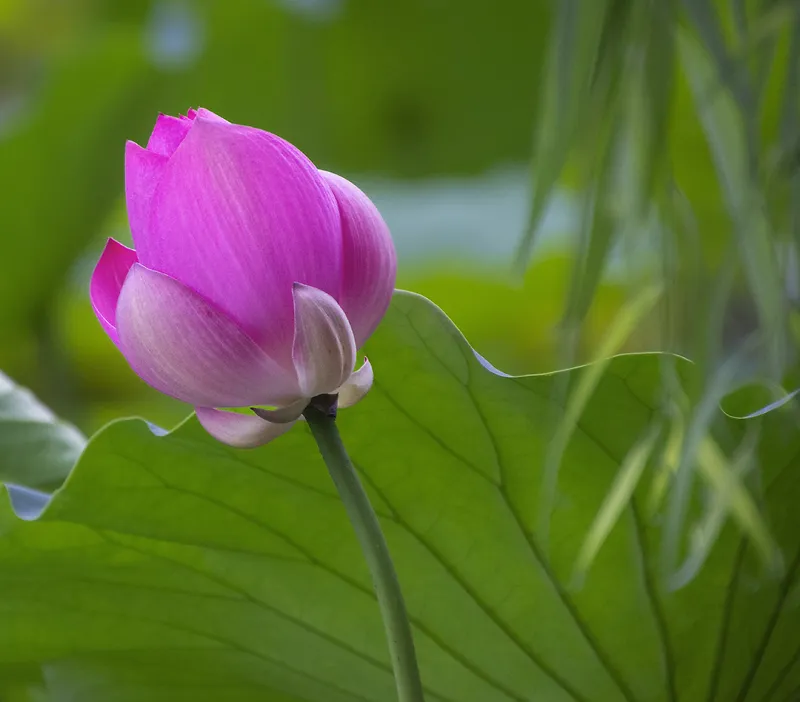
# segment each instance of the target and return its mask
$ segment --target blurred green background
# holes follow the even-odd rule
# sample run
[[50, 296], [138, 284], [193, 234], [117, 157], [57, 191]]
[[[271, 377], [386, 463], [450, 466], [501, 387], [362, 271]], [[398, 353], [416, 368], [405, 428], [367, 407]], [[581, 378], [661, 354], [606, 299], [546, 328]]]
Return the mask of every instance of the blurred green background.
[[270, 130], [297, 144], [319, 167], [343, 173], [375, 200], [393, 231], [400, 259], [399, 286], [425, 294], [446, 310], [481, 354], [509, 373], [546, 371], [592, 358], [627, 302], [655, 281], [664, 292], [657, 306], [635, 322], [621, 349], [674, 349], [710, 365], [750, 338], [751, 371], [783, 381], [794, 372], [793, 305], [800, 205], [798, 182], [800, 34], [797, 2], [762, 0], [503, 0], [116, 0], [0, 0], [0, 367], [88, 432], [117, 416], [140, 414], [163, 426], [173, 426], [190, 408], [160, 397], [135, 377], [96, 323], [87, 299], [88, 277], [106, 237], [128, 238], [122, 193], [124, 140], [145, 142], [158, 111], [175, 114], [201, 104], [230, 120]]

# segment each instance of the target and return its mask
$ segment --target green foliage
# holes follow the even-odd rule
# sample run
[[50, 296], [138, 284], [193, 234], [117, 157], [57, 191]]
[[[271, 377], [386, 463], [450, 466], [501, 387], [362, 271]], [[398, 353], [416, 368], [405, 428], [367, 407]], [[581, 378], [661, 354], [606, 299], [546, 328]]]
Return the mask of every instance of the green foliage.
[[[791, 474], [800, 439], [792, 419], [777, 410], [755, 420], [736, 420], [716, 411], [713, 439], [726, 457], [750, 434], [759, 469], [740, 470], [748, 500], [761, 500], [787, 565], [780, 575], [770, 574], [735, 524], [723, 519], [706, 563], [689, 583], [675, 592], [664, 587], [659, 552], [663, 528], [650, 506], [657, 470], [643, 470], [578, 587], [571, 577], [587, 534], [630, 450], [660, 416], [662, 355], [620, 355], [607, 364], [564, 452], [546, 544], [537, 513], [548, 439], [562, 412], [553, 389], [572, 372], [514, 378], [488, 371], [442, 312], [421, 297], [400, 293], [368, 348], [378, 382], [362, 404], [340, 414], [341, 431], [377, 509], [396, 562], [413, 622], [429, 701], [589, 700], [790, 700], [800, 682], [800, 621], [794, 598], [799, 550], [798, 484]], [[0, 515], [0, 668], [5, 685], [45, 684], [56, 700], [347, 702], [392, 699], [393, 686], [376, 604], [355, 538], [306, 427], [300, 426], [264, 449], [238, 452], [216, 443], [192, 420], [163, 437], [138, 420], [115, 422], [93, 438], [70, 478], [38, 521], [21, 522], [5, 503]], [[708, 511], [727, 513], [731, 506], [726, 494], [697, 483], [692, 486], [691, 519], [680, 531], [681, 544], [692, 540]], [[670, 447], [659, 443], [647, 449], [655, 458]], [[675, 361], [682, 377], [692, 375], [688, 363]]]
[[[518, 251], [518, 265], [527, 264], [548, 205], [564, 186], [575, 191], [582, 211], [569, 294], [563, 312], [566, 348], [570, 349], [613, 251], [623, 251], [636, 279], [659, 277], [664, 281], [666, 296], [662, 343], [691, 356], [705, 369], [751, 334], [759, 335], [759, 371], [779, 380], [796, 361], [795, 344], [787, 340], [791, 292], [796, 276], [787, 261], [797, 253], [797, 199], [787, 195], [797, 189], [798, 175], [791, 157], [800, 133], [800, 105], [797, 88], [800, 16], [796, 3], [689, 0], [682, 2], [573, 0], [558, 3], [560, 11], [552, 30], [545, 79], [538, 110], [538, 136], [534, 151], [531, 219]], [[649, 270], [640, 259], [654, 256], [658, 265]]]
[[[481, 262], [457, 271], [441, 261], [401, 267], [401, 284], [436, 299], [481, 352], [506, 370], [560, 369], [627, 349], [680, 350], [697, 364], [666, 355], [622, 356], [553, 375], [506, 379], [486, 371], [438, 310], [402, 294], [369, 350], [379, 382], [363, 405], [341, 415], [342, 429], [382, 515], [411, 606], [431, 700], [791, 701], [800, 689], [796, 580], [799, 553], [794, 456], [800, 445], [792, 404], [744, 421], [721, 414], [747, 415], [797, 386], [796, 246], [800, 236], [800, 13], [794, 0], [569, 0], [508, 3], [502, 10], [480, 0], [348, 0], [316, 16], [296, 3], [228, 0], [53, 3], [0, 0], [0, 179], [3, 183], [0, 270], [0, 364], [85, 428], [134, 412], [169, 427], [186, 409], [143, 386], [103, 335], [86, 301], [87, 249], [108, 233], [126, 237], [121, 201], [123, 140], [144, 141], [157, 110], [176, 113], [201, 103], [232, 119], [277, 131], [332, 171], [398, 178], [475, 174], [528, 157], [531, 115], [537, 113], [529, 228], [518, 249], [522, 284]], [[236, 453], [211, 442], [192, 420], [164, 438], [134, 420], [112, 424], [97, 436], [41, 520], [22, 522], [6, 506], [0, 517], [0, 697], [7, 702], [54, 700], [380, 700], [393, 695], [382, 631], [358, 550], [309, 436], [301, 427], [264, 450]], [[0, 480], [46, 490], [59, 486], [84, 443], [82, 436], [0, 375]], [[165, 8], [184, 8], [196, 24], [197, 54], [165, 61], [154, 48], [154, 16]], [[549, 207], [567, 190], [578, 216], [560, 239], [573, 255], [528, 263]], [[649, 314], [630, 314], [656, 288], [664, 292]], [[605, 278], [613, 255], [626, 263], [622, 280]], [[742, 382], [766, 376], [773, 382], [741, 389]]]
[[17, 386], [0, 372], [0, 481], [42, 489], [55, 488], [61, 484], [83, 449], [86, 442], [83, 436], [73, 427], [55, 417], [52, 412], [36, 400], [30, 392]]
[[[449, 315], [480, 352], [502, 368], [517, 373], [563, 369], [567, 364], [563, 356], [558, 332], [560, 322], [569, 291], [571, 260], [568, 255], [554, 255], [542, 259], [530, 265], [521, 283], [509, 280], [506, 271], [479, 265], [456, 268], [443, 264], [410, 271], [400, 271], [399, 288], [416, 291], [437, 302]], [[625, 302], [626, 286], [618, 282], [607, 282], [597, 289], [591, 306], [583, 322], [581, 344], [576, 351], [576, 362], [585, 362], [595, 357], [596, 348]], [[654, 350], [659, 348], [657, 321], [644, 318], [624, 350]]]
[[41, 103], [34, 115], [10, 127], [12, 133], [0, 139], [0, 179], [3, 183], [2, 213], [3, 255], [0, 261], [0, 327], [7, 333], [42, 324], [54, 292], [63, 284], [66, 271], [99, 229], [122, 188], [121, 164], [125, 135], [133, 131], [136, 123], [131, 110], [137, 98], [137, 85], [147, 70], [134, 32], [117, 31], [83, 46], [54, 70], [38, 98]]

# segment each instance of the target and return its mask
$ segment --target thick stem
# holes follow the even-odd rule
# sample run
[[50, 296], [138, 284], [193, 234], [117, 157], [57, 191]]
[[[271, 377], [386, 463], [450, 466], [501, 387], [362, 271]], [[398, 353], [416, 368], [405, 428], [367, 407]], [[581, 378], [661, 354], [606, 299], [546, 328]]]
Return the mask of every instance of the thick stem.
[[383, 620], [397, 688], [399, 702], [424, 702], [423, 689], [421, 684], [410, 625], [396, 572], [381, 527], [367, 495], [341, 440], [333, 413], [313, 404], [305, 410], [304, 414], [355, 531], [371, 574]]

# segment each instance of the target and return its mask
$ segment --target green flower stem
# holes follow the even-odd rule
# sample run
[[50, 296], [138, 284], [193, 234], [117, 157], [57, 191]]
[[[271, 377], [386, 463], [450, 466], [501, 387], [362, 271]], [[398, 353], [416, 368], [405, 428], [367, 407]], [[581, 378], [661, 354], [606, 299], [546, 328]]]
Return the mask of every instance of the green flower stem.
[[305, 417], [341, 498], [358, 539], [370, 571], [384, 623], [397, 689], [399, 702], [424, 702], [423, 693], [411, 630], [400, 586], [385, 538], [373, 508], [342, 442], [335, 420], [331, 413], [311, 403], [304, 412]]

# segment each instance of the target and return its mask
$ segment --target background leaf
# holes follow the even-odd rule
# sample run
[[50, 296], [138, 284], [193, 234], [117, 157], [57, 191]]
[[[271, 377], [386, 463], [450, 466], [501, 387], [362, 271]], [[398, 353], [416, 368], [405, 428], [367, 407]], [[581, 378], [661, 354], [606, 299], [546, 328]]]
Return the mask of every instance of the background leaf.
[[[758, 431], [759, 484], [745, 483], [753, 496], [763, 501], [775, 537], [789, 564], [780, 578], [766, 572], [731, 519], [722, 525], [705, 565], [685, 588], [668, 592], [657, 577], [660, 527], [644, 515], [652, 480], [646, 472], [597, 552], [581, 588], [569, 587], [576, 557], [628, 451], [659, 411], [661, 358], [656, 355], [620, 355], [609, 364], [576, 427], [559, 471], [559, 499], [551, 516], [549, 554], [540, 547], [537, 508], [550, 415], [560, 413], [552, 391], [561, 374], [512, 378], [489, 371], [439, 309], [419, 296], [400, 293], [368, 349], [378, 382], [363, 404], [340, 414], [342, 435], [374, 501], [395, 558], [413, 623], [430, 702], [711, 700], [751, 699], [789, 700], [800, 679], [800, 609], [795, 606], [800, 517], [794, 507], [800, 488], [789, 472], [800, 438], [791, 417], [777, 411], [747, 422], [718, 414], [713, 427], [721, 452], [738, 447], [745, 425]], [[383, 702], [393, 697], [393, 686], [377, 607], [355, 539], [309, 434], [300, 426], [262, 450], [236, 451], [210, 440], [193, 418], [168, 436], [157, 436], [140, 420], [117, 422], [94, 437], [69, 480], [39, 520], [20, 522], [6, 505], [0, 515], [0, 672], [16, 684], [45, 682], [52, 700], [210, 700], [290, 702]], [[701, 505], [706, 488], [697, 484], [692, 504]]]
[[72, 468], [87, 442], [79, 431], [69, 424], [60, 420], [28, 391], [16, 385], [6, 376], [0, 372], [0, 481], [47, 490], [59, 486]]

